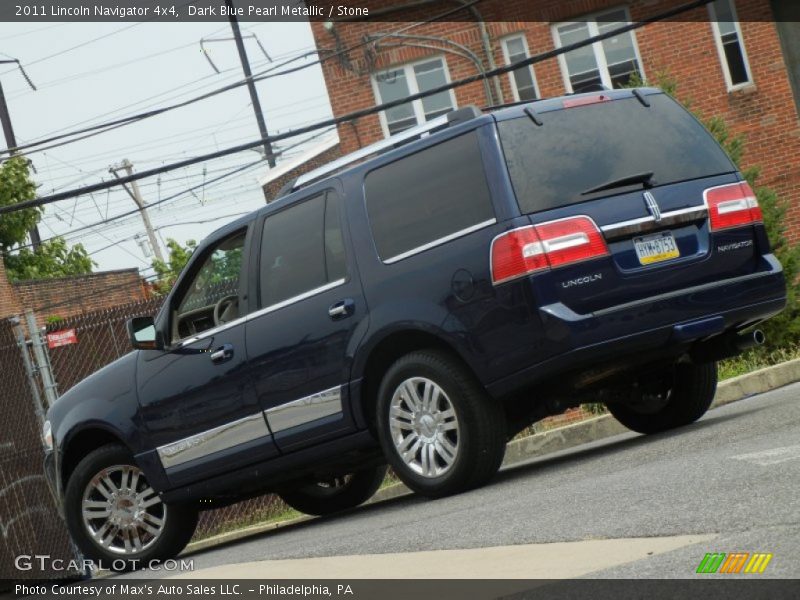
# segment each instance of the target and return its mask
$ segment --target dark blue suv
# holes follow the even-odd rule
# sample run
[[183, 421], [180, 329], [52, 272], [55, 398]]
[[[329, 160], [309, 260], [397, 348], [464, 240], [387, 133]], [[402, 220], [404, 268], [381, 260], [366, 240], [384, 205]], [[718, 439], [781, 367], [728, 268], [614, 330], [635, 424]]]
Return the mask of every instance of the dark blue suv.
[[785, 307], [785, 282], [780, 264], [771, 253], [755, 194], [710, 134], [674, 100], [654, 88], [567, 96], [485, 113], [470, 108], [458, 110], [304, 175], [268, 206], [217, 231], [197, 249], [156, 318], [139, 317], [129, 324], [135, 350], [68, 391], [49, 411], [44, 434], [50, 449], [44, 465], [73, 537], [86, 556], [129, 568], [178, 553], [192, 536], [199, 507], [214, 507], [272, 491], [303, 512], [320, 515], [359, 505], [378, 489], [388, 465], [414, 491], [433, 498], [486, 484], [500, 466], [507, 440], [530, 423], [582, 403], [603, 402], [625, 426], [647, 434], [695, 422], [708, 409], [716, 388], [716, 361], [761, 341], [753, 327]]

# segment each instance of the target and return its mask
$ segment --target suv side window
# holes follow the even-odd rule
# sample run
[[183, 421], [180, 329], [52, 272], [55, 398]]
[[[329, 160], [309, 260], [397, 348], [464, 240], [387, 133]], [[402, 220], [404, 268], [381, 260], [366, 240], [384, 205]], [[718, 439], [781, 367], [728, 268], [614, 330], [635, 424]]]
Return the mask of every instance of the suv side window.
[[495, 216], [481, 158], [477, 134], [473, 131], [403, 158], [372, 171], [365, 177], [365, 192], [368, 215], [378, 255], [385, 263], [401, 259], [420, 250], [425, 246], [492, 220]]
[[213, 247], [208, 249], [200, 267], [192, 277], [182, 296], [176, 299], [173, 305], [177, 306], [172, 315], [172, 336], [173, 342], [202, 332], [235, 319], [239, 317], [239, 287], [246, 230], [242, 230], [226, 238]]
[[346, 265], [338, 195], [329, 192], [320, 194], [267, 217], [265, 221], [262, 234], [260, 264], [260, 305], [263, 309], [332, 283], [346, 279]]

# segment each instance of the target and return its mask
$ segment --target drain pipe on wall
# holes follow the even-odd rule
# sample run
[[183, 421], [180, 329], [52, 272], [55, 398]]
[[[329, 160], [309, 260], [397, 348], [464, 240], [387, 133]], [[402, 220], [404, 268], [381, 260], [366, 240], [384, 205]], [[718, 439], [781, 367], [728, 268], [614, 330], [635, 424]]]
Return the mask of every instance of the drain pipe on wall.
[[[487, 27], [479, 10], [467, 0], [453, 0], [458, 4], [466, 8], [474, 17], [479, 30], [482, 45], [490, 70], [496, 68], [491, 42]], [[387, 7], [379, 10], [370, 12], [370, 19], [394, 13], [423, 7], [441, 1], [439, 0], [417, 0], [400, 5]], [[497, 77], [493, 77], [494, 96], [492, 104], [497, 105], [503, 104], [504, 99], [500, 82]], [[364, 17], [358, 17], [351, 19], [342, 19], [341, 22], [352, 21], [363, 21]]]
[[[489, 70], [494, 70], [497, 66], [495, 62], [489, 34], [481, 13], [475, 6], [470, 6], [469, 11], [474, 15], [479, 30], [484, 52], [487, 58]], [[497, 105], [502, 105], [504, 101], [501, 84], [497, 77], [493, 77], [492, 80], [496, 96], [495, 100]], [[467, 3], [463, 0], [457, 0], [460, 4], [464, 5]]]
[[[375, 41], [375, 48], [381, 47], [385, 48], [406, 46], [437, 50], [455, 55], [470, 61], [474, 64], [479, 73], [484, 74], [485, 69], [478, 55], [466, 46], [452, 41], [446, 38], [434, 36], [402, 34], [384, 33], [378, 33], [366, 38]], [[493, 105], [494, 99], [488, 79], [483, 79], [484, 94], [489, 106]], [[443, 44], [450, 45], [458, 49], [458, 51], [451, 49], [424, 43], [425, 40]], [[389, 43], [382, 41], [389, 38], [398, 38], [404, 40], [422, 40], [420, 41], [404, 41], [400, 43]]]

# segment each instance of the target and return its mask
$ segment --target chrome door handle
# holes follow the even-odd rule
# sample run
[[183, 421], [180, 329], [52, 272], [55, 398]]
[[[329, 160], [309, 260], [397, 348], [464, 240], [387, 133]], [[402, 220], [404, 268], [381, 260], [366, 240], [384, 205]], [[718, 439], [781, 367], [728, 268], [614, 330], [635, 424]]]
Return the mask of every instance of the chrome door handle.
[[341, 319], [346, 317], [352, 315], [355, 309], [355, 304], [354, 300], [349, 298], [335, 303], [329, 307], [328, 312], [330, 318], [334, 320]]
[[232, 344], [227, 343], [212, 352], [210, 357], [212, 362], [216, 364], [222, 363], [227, 361], [233, 358], [234, 354], [234, 348]]

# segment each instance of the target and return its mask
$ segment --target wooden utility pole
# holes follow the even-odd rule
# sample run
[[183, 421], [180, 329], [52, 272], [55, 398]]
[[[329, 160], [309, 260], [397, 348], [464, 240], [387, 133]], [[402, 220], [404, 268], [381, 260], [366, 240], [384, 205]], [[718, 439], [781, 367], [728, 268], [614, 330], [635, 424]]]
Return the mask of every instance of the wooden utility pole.
[[[255, 115], [261, 137], [264, 139], [268, 137], [268, 132], [256, 88], [254, 83], [250, 66], [240, 30], [237, 18], [234, 13], [232, 0], [224, 0], [228, 8], [229, 19], [239, 55]], [[265, 159], [267, 160], [270, 167], [275, 167], [276, 161], [270, 141], [265, 141], [264, 146]]]
[[[126, 184], [122, 184], [123, 188], [129, 194], [136, 204], [143, 221], [148, 237], [154, 253], [157, 259], [164, 262], [164, 257], [153, 228], [147, 210], [147, 206], [142, 197], [136, 180], [130, 182], [130, 187]], [[124, 170], [128, 176], [133, 175], [133, 165], [128, 159], [124, 159], [119, 165], [110, 167], [109, 172], [119, 179], [118, 171]]]

